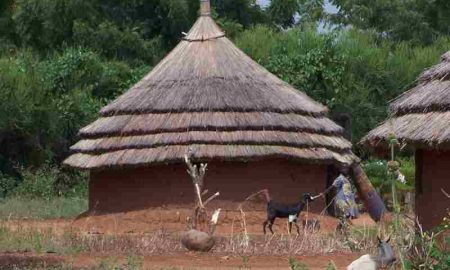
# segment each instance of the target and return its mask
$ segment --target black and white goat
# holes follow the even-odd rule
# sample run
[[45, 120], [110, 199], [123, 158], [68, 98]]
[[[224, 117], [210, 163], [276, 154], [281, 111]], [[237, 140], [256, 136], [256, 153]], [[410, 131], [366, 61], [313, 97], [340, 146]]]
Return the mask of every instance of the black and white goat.
[[298, 218], [301, 212], [305, 207], [307, 203], [314, 201], [314, 199], [320, 196], [313, 197], [308, 193], [304, 193], [301, 201], [293, 205], [288, 205], [280, 203], [274, 202], [270, 197], [268, 190], [267, 189], [262, 191], [265, 196], [267, 203], [267, 218], [263, 224], [263, 230], [266, 235], [266, 229], [267, 225], [272, 234], [274, 234], [272, 227], [276, 218], [288, 218], [289, 222], [289, 233], [291, 233], [292, 223], [294, 223], [297, 229], [297, 233], [300, 233], [299, 229], [299, 225], [297, 223]]

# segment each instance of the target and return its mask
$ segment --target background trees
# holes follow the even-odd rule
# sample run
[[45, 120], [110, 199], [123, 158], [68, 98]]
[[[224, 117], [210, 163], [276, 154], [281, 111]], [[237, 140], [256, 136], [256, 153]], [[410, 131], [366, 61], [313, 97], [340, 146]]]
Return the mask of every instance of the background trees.
[[[197, 16], [199, 0], [5, 0], [0, 3], [0, 196], [4, 195], [31, 174], [50, 171], [56, 191], [66, 190], [76, 178], [70, 170], [55, 172], [75, 140], [78, 129], [94, 119], [100, 107], [120, 94], [144, 76], [180, 39], [182, 31], [187, 32]], [[438, 61], [441, 54], [449, 49], [450, 19], [450, 3], [444, 0], [379, 0], [370, 2], [359, 0], [331, 0], [339, 9], [338, 14], [327, 14], [323, 7], [323, 0], [273, 0], [265, 10], [253, 0], [211, 0], [215, 19], [246, 53], [272, 72], [330, 108], [332, 117], [348, 128], [348, 137], [356, 142], [386, 116], [387, 101], [409, 88], [422, 70]], [[319, 22], [331, 22], [336, 30], [326, 31], [316, 29]]]
[[373, 29], [383, 36], [394, 40], [411, 41], [421, 44], [431, 44], [438, 35], [450, 35], [450, 2], [445, 0], [379, 0], [375, 1], [353, 0], [330, 0], [339, 8], [339, 12], [330, 19], [334, 22], [349, 25], [361, 29]]

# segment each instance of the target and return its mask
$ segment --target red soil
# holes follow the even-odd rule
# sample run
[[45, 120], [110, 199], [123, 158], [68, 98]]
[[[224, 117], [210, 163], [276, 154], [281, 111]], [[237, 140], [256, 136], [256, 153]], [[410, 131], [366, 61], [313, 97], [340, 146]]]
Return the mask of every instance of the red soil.
[[[285, 257], [275, 256], [253, 256], [248, 258], [195, 253], [186, 252], [182, 254], [177, 254], [161, 255], [144, 257], [143, 262], [142, 269], [159, 269], [177, 267], [184, 269], [285, 269], [289, 269], [289, 259]], [[14, 266], [18, 266], [23, 268], [48, 267], [63, 265], [69, 265], [74, 269], [86, 269], [98, 266], [103, 262], [113, 263], [115, 265], [126, 265], [126, 258], [122, 257], [87, 254], [77, 255], [73, 257], [69, 256], [58, 256], [49, 254], [39, 255], [28, 253], [0, 253], [0, 269], [10, 269]], [[360, 256], [357, 254], [332, 254], [321, 256], [298, 256], [294, 259], [306, 265], [311, 270], [323, 270], [332, 261], [339, 269], [343, 269], [354, 260]]]
[[[17, 228], [28, 228], [61, 234], [69, 230], [73, 230], [83, 233], [116, 234], [131, 234], [138, 235], [163, 229], [167, 232], [174, 232], [185, 231], [187, 224], [186, 219], [192, 212], [188, 209], [178, 210], [162, 209], [151, 209], [153, 210], [140, 211], [117, 214], [81, 217], [75, 220], [32, 220], [10, 221], [2, 224], [12, 229]], [[219, 253], [208, 253], [206, 254], [174, 251], [160, 255], [144, 256], [143, 269], [158, 269], [176, 267], [184, 269], [289, 269], [288, 256], [256, 256], [244, 257]], [[57, 265], [63, 263], [71, 265], [75, 268], [84, 269], [99, 265], [103, 261], [107, 261], [122, 264], [126, 264], [126, 259], [123, 254], [111, 254], [107, 252], [99, 254], [81, 254], [74, 257], [66, 256], [59, 256], [51, 254], [37, 255], [30, 253], [0, 253], [0, 269], [6, 269], [13, 264], [28, 267], [35, 265]], [[346, 254], [337, 253], [317, 256], [296, 256], [296, 259], [305, 264], [311, 269], [324, 269], [332, 260], [340, 269], [344, 269], [353, 260], [358, 258], [361, 254]], [[240, 232], [242, 228], [240, 224], [240, 213], [235, 211], [224, 211], [221, 216], [217, 230], [217, 234], [222, 236]], [[246, 215], [247, 231], [251, 234], [262, 235], [262, 223], [265, 217], [264, 211], [248, 211]], [[303, 213], [309, 217], [319, 219], [321, 223], [321, 229], [319, 233], [326, 233], [334, 231], [338, 221], [332, 217], [315, 215], [310, 213]], [[286, 220], [277, 220], [274, 229], [277, 234], [287, 234]], [[354, 225], [361, 225], [374, 226], [373, 222], [366, 214], [354, 221]]]
[[[30, 220], [10, 221], [5, 223], [9, 228], [28, 227], [38, 230], [47, 230], [51, 229], [53, 233], [63, 233], [68, 230], [72, 230], [79, 231], [83, 233], [100, 234], [139, 234], [153, 232], [158, 230], [162, 230], [166, 232], [177, 232], [186, 230], [188, 223], [187, 219], [193, 211], [189, 209], [172, 210], [155, 208], [155, 209], [105, 215], [87, 216], [80, 217], [74, 220]], [[216, 234], [224, 236], [242, 232], [241, 215], [238, 211], [222, 211], [219, 219], [219, 223], [216, 230]], [[267, 214], [263, 211], [252, 211], [250, 212], [245, 212], [245, 217], [247, 233], [252, 234], [262, 234], [262, 224]], [[338, 224], [338, 220], [330, 216], [320, 215], [304, 212], [301, 216], [301, 220], [305, 218], [312, 219], [318, 219], [320, 222], [320, 229], [319, 233], [326, 233], [333, 232]], [[276, 233], [283, 234], [287, 233], [287, 219], [277, 219], [273, 228]], [[373, 226], [375, 223], [365, 214], [352, 222], [358, 226]]]

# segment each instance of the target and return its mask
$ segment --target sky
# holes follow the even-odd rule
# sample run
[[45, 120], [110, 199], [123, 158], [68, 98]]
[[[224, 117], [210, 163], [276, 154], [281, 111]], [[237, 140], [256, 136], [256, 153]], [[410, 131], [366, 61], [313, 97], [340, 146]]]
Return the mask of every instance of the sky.
[[[337, 12], [337, 8], [331, 4], [330, 5], [329, 1], [325, 1], [325, 10], [329, 13], [335, 13]], [[262, 6], [267, 6], [270, 2], [270, 0], [257, 0], [258, 4], [260, 4]]]

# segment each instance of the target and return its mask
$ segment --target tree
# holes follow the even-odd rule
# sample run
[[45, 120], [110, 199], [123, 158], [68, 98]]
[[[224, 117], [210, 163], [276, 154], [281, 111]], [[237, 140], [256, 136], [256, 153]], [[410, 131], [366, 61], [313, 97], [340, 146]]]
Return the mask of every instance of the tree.
[[277, 25], [281, 26], [283, 28], [287, 28], [292, 27], [295, 23], [295, 15], [299, 12], [300, 8], [300, 4], [299, 0], [272, 0], [268, 10], [271, 21]]
[[445, 0], [379, 0], [375, 1], [355, 0], [331, 0], [331, 2], [338, 7], [339, 11], [336, 15], [329, 16], [333, 22], [345, 25], [351, 25], [357, 28], [366, 30], [370, 29], [374, 29], [383, 36], [396, 40], [405, 41], [414, 41], [418, 43], [430, 43], [439, 35], [450, 35], [450, 2]]
[[258, 4], [256, 4], [256, 0], [211, 0], [211, 4], [218, 17], [231, 21], [235, 22], [244, 26], [245, 28], [255, 24], [266, 23], [267, 19], [265, 14]]
[[13, 6], [14, 0], [2, 0], [4, 1], [0, 1], [0, 42], [10, 40], [15, 38], [14, 27], [13, 21], [12, 18], [13, 10]]

